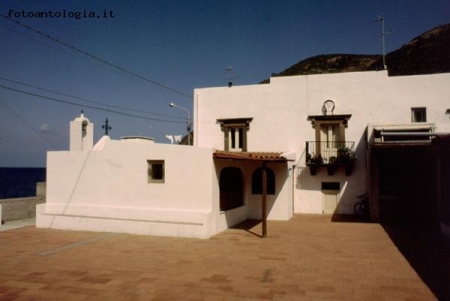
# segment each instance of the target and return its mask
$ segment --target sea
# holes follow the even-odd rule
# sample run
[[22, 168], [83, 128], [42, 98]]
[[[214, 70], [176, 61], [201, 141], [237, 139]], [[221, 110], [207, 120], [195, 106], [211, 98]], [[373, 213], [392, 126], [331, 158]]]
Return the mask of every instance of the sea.
[[0, 168], [0, 199], [16, 198], [27, 197], [31, 197], [36, 195], [36, 182], [46, 182], [46, 168]]

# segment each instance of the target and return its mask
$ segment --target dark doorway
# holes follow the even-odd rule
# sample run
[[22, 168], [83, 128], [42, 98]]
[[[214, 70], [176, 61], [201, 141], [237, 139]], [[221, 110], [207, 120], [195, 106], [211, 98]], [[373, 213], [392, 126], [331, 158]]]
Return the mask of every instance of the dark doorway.
[[443, 141], [442, 149], [437, 152], [433, 149], [433, 145], [405, 145], [401, 143], [387, 147], [380, 147], [373, 150], [370, 156], [370, 173], [371, 195], [375, 199], [374, 207], [379, 206], [379, 219], [384, 229], [399, 250], [425, 283], [433, 292], [438, 300], [450, 300], [450, 279], [449, 275], [450, 261], [448, 256], [450, 249], [450, 240], [442, 236], [439, 227], [438, 216], [439, 210], [442, 219], [442, 204], [438, 206], [438, 197], [449, 199], [444, 191], [437, 192], [444, 186], [448, 184], [448, 168], [444, 167], [450, 145]]
[[410, 227], [425, 227], [437, 225], [437, 208], [434, 159], [430, 147], [405, 147], [384, 150], [379, 153], [379, 193], [380, 223], [393, 223]]
[[221, 170], [220, 177], [220, 181], [219, 185], [220, 189], [220, 210], [224, 211], [238, 207], [243, 205], [243, 178], [242, 173], [240, 169], [235, 167], [227, 167]]

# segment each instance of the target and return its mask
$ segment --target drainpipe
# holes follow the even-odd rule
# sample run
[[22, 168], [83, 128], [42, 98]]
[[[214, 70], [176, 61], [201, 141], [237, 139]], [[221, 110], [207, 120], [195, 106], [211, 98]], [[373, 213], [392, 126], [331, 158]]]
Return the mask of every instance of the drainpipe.
[[295, 177], [296, 169], [296, 165], [293, 165], [292, 168], [292, 215], [294, 214], [295, 210], [295, 204], [294, 206], [295, 198]]

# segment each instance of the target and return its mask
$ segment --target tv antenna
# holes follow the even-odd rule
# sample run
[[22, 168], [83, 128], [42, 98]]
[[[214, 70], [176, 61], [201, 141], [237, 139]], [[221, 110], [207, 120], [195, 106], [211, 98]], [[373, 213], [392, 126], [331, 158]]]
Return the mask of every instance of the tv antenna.
[[391, 30], [392, 31], [385, 32], [384, 25], [384, 17], [380, 15], [379, 14], [377, 20], [375, 20], [371, 23], [380, 22], [381, 24], [381, 34], [380, 34], [382, 38], [382, 53], [383, 65], [383, 69], [385, 70], [387, 69], [386, 62], [385, 43], [385, 35], [387, 35], [395, 33], [395, 32]]
[[232, 79], [239, 78], [239, 76], [232, 76], [233, 67], [229, 66], [227, 66], [225, 70], [226, 70], [229, 76], [230, 77], [228, 77], [222, 80], [228, 80], [228, 87], [232, 87], [233, 83]]

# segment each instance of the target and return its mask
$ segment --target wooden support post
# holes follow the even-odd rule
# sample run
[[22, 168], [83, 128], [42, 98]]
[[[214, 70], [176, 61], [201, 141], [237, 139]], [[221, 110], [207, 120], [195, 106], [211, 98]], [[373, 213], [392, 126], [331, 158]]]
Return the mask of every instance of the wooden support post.
[[263, 165], [262, 174], [262, 236], [263, 238], [267, 237], [267, 179], [266, 164], [264, 161]]

